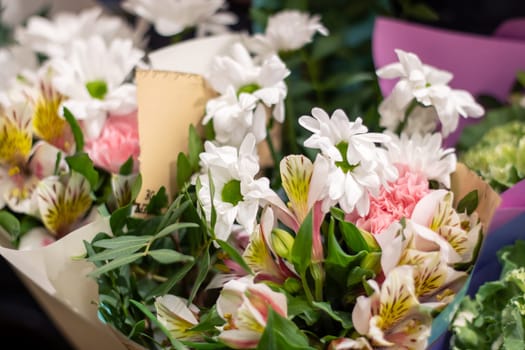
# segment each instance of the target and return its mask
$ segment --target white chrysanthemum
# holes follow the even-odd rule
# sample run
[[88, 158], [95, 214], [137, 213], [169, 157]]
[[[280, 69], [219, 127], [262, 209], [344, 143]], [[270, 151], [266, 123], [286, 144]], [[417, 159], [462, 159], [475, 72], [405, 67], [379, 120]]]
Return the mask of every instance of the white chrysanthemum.
[[451, 89], [449, 93], [446, 97], [436, 98], [434, 103], [441, 125], [441, 133], [446, 136], [458, 128], [459, 116], [466, 118], [469, 117], [481, 117], [484, 113], [483, 107], [477, 103], [469, 92], [462, 90]]
[[74, 40], [86, 39], [92, 36], [100, 36], [105, 42], [109, 43], [116, 38], [127, 39], [132, 39], [134, 35], [132, 31], [126, 23], [120, 17], [104, 15], [102, 8], [97, 6], [84, 10], [79, 13], [67, 12], [63, 12], [59, 13], [51, 19], [39, 16], [32, 16], [25, 27], [18, 27], [15, 32], [15, 37], [21, 44], [50, 57], [63, 57], [67, 55], [71, 49]]
[[328, 35], [328, 29], [320, 22], [321, 18], [318, 14], [311, 16], [307, 13], [296, 10], [285, 10], [269, 17], [265, 32], [264, 34], [256, 34], [252, 37], [247, 39], [247, 44], [252, 51], [263, 57], [283, 51], [291, 51], [299, 49], [312, 41], [313, 36], [317, 33], [324, 35]]
[[[198, 192], [199, 199], [203, 206], [207, 220], [211, 219], [212, 204], [215, 209], [217, 221], [214, 228], [217, 239], [226, 240], [232, 231], [233, 226], [236, 221], [248, 232], [252, 232], [255, 226], [257, 213], [259, 206], [259, 201], [270, 193], [269, 182], [267, 178], [254, 179], [259, 170], [258, 158], [256, 154], [254, 135], [248, 134], [239, 149], [229, 146], [218, 147], [208, 140], [205, 144], [205, 152], [200, 154], [202, 173], [199, 177], [201, 186]], [[211, 185], [214, 189], [214, 198], [211, 197]]]
[[[422, 63], [417, 55], [397, 49], [396, 53], [400, 62], [392, 63], [376, 71], [377, 75], [382, 78], [390, 79], [399, 78], [390, 95], [385, 98], [379, 105], [380, 125], [394, 132], [408, 117], [418, 118], [414, 115], [415, 107], [419, 104], [425, 107], [435, 107], [436, 115], [442, 126], [441, 133], [446, 136], [457, 128], [459, 116], [466, 117], [479, 117], [484, 113], [483, 108], [475, 102], [473, 98], [468, 92], [461, 90], [453, 90], [448, 85], [453, 76], [450, 72], [444, 71]], [[412, 123], [412, 127], [419, 124], [423, 129], [427, 130], [437, 123], [426, 118], [424, 123]], [[431, 116], [427, 112], [426, 117]]]
[[0, 48], [0, 65], [2, 68], [0, 71], [0, 91], [8, 89], [14, 84], [19, 76], [36, 70], [38, 65], [36, 56], [28, 48], [13, 45], [9, 47]]
[[453, 148], [442, 149], [442, 137], [440, 133], [426, 134], [422, 135], [417, 133], [410, 136], [404, 133], [400, 136], [386, 132], [391, 137], [391, 141], [385, 145], [388, 151], [388, 155], [390, 162], [397, 164], [403, 164], [408, 166], [410, 170], [423, 174], [429, 180], [435, 180], [450, 189], [450, 176], [456, 169], [457, 158]]
[[264, 121], [262, 127], [253, 124], [254, 118], [254, 111], [256, 108], [257, 100], [252, 94], [241, 94], [239, 97], [231, 85], [222, 96], [209, 100], [206, 106], [206, 115], [203, 120], [203, 125], [213, 119], [213, 125], [215, 132], [215, 139], [219, 144], [237, 147], [241, 144], [245, 136], [249, 133], [253, 133], [257, 141], [264, 139], [265, 135], [265, 116], [255, 119]]
[[69, 98], [62, 104], [69, 109], [77, 119], [82, 120], [88, 138], [94, 138], [98, 136], [104, 124], [108, 113], [125, 114], [129, 113], [136, 108], [136, 92], [135, 85], [125, 82], [132, 69], [139, 63], [143, 55], [142, 51], [134, 47], [131, 40], [116, 39], [107, 45], [102, 38], [95, 36], [85, 40], [81, 40], [73, 42], [71, 54], [64, 58], [57, 58], [49, 62], [54, 71], [53, 83], [57, 90]]
[[[243, 45], [237, 43], [232, 46], [231, 56], [216, 57], [212, 64], [208, 80], [213, 88], [220, 93], [229, 97], [219, 97], [208, 102], [213, 105], [208, 107], [206, 122], [213, 118], [216, 133], [225, 135], [231, 130], [232, 124], [238, 125], [235, 120], [238, 114], [233, 112], [229, 120], [225, 119], [230, 112], [243, 111], [245, 127], [239, 131], [245, 130], [253, 133], [258, 143], [266, 137], [266, 108], [272, 108], [274, 119], [279, 122], [284, 122], [284, 100], [287, 94], [287, 87], [283, 80], [291, 73], [279, 58], [275, 55], [266, 60], [260, 65], [255, 64], [251, 56]], [[239, 106], [232, 109], [234, 98], [238, 100]], [[215, 116], [222, 118], [222, 122], [216, 123]], [[252, 108], [252, 114], [247, 113], [247, 107]], [[226, 99], [228, 103], [221, 103]], [[227, 110], [218, 107], [228, 108]]]
[[224, 0], [170, 0], [166, 1], [150, 0], [126, 0], [122, 5], [126, 10], [153, 23], [156, 31], [161, 35], [166, 36], [171, 36], [182, 32], [185, 28], [196, 27], [196, 36], [203, 36], [207, 34], [219, 34], [229, 31], [228, 26], [237, 23], [237, 18], [232, 12], [218, 11], [225, 8], [226, 5]]
[[396, 169], [392, 163], [389, 163], [384, 150], [375, 145], [388, 142], [390, 138], [386, 134], [374, 133], [369, 133], [367, 128], [362, 123], [361, 118], [357, 118], [355, 122], [351, 122], [342, 110], [336, 110], [331, 117], [323, 110], [319, 108], [314, 108], [311, 116], [302, 116], [299, 120], [299, 124], [314, 134], [303, 143], [307, 147], [320, 149], [322, 155], [326, 157], [331, 164], [327, 180], [329, 202], [338, 203], [345, 212], [349, 213], [356, 209], [359, 215], [363, 216], [367, 214], [369, 209], [369, 194], [378, 195], [380, 187], [397, 178], [398, 174]]

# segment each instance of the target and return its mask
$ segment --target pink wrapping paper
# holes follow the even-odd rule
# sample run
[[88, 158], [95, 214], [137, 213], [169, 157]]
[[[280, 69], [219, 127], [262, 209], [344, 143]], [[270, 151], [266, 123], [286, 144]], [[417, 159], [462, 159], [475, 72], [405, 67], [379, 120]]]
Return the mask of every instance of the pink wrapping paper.
[[[375, 67], [379, 68], [398, 60], [394, 50], [398, 48], [418, 55], [424, 63], [449, 71], [455, 76], [449, 84], [454, 88], [468, 90], [472, 95], [487, 94], [497, 97], [504, 103], [515, 80], [516, 74], [519, 70], [525, 70], [525, 17], [503, 22], [491, 37], [436, 28], [378, 16], [375, 23], [372, 39], [372, 51]], [[494, 216], [489, 231], [490, 233], [519, 215], [525, 212], [525, 179], [501, 194], [502, 201]], [[475, 123], [478, 119], [460, 119], [459, 129], [445, 139], [444, 143], [448, 148], [455, 145], [463, 128], [468, 124]], [[388, 95], [397, 81], [393, 79], [380, 79], [379, 84], [384, 96]]]

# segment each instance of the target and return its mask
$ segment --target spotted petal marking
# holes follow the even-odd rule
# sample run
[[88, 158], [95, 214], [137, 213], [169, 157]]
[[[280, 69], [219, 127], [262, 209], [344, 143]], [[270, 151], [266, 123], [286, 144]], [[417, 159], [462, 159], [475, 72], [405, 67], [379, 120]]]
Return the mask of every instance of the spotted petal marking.
[[415, 292], [414, 280], [412, 267], [406, 265], [397, 267], [390, 272], [381, 287], [379, 312], [378, 316], [377, 325], [381, 330], [388, 330], [405, 317], [414, 307], [418, 305], [418, 301]]
[[304, 156], [300, 155], [291, 155], [283, 159], [280, 164], [280, 170], [283, 187], [288, 196], [290, 202], [289, 205], [295, 214], [299, 222], [302, 222], [307, 215], [309, 210], [308, 205], [308, 197], [313, 168], [312, 162]]
[[259, 226], [255, 229], [250, 238], [250, 242], [243, 253], [243, 257], [249, 267], [252, 269], [254, 273], [260, 273], [276, 277], [281, 277], [280, 271], [273, 258]]
[[34, 103], [33, 122], [33, 126], [34, 134], [39, 138], [67, 152], [71, 151], [74, 145], [72, 132], [69, 125], [66, 120], [59, 115], [59, 109], [61, 104], [66, 98], [58, 92], [49, 84], [41, 83], [40, 88], [40, 94]]
[[448, 192], [438, 204], [437, 208], [432, 220], [430, 227], [433, 231], [438, 232], [440, 227], [447, 226], [460, 226], [460, 221], [457, 213], [453, 207], [453, 201], [452, 192]]
[[425, 252], [413, 249], [407, 249], [404, 253], [399, 263], [414, 266], [414, 272], [415, 294], [419, 297], [431, 294], [444, 285], [447, 275], [447, 265], [441, 258], [440, 252]]
[[38, 203], [43, 222], [48, 230], [59, 237], [61, 237], [68, 233], [73, 227], [85, 214], [91, 206], [92, 201], [90, 197], [90, 186], [86, 179], [81, 175], [75, 172], [72, 172], [66, 186], [64, 186], [57, 177], [51, 177], [44, 180], [38, 185]]
[[0, 162], [10, 167], [10, 175], [15, 175], [21, 171], [20, 167], [26, 163], [30, 153], [32, 145], [32, 133], [30, 119], [25, 117], [13, 109], [9, 115], [7, 114], [0, 115]]
[[131, 202], [132, 198], [132, 193], [131, 189], [133, 184], [137, 177], [135, 174], [131, 175], [123, 176], [125, 175], [114, 174], [111, 179], [112, 190], [116, 201], [117, 207], [119, 208], [124, 206]]

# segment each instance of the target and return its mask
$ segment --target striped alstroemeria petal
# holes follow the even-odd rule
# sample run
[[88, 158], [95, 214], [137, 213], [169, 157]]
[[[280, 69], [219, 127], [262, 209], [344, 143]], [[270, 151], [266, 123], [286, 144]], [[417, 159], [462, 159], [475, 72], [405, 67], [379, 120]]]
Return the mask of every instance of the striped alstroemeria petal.
[[50, 177], [42, 180], [37, 189], [38, 193], [38, 202], [41, 216], [44, 224], [48, 230], [57, 236], [61, 237], [69, 232], [80, 219], [84, 216], [91, 206], [92, 202], [90, 195], [90, 187], [88, 182], [83, 176], [73, 171], [64, 186], [58, 177]]

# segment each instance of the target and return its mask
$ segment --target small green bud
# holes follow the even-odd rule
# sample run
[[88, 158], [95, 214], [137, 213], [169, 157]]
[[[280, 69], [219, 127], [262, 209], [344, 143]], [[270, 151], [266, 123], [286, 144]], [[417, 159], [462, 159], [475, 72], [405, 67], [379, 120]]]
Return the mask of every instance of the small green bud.
[[273, 249], [279, 257], [290, 260], [292, 248], [294, 244], [294, 238], [291, 234], [284, 230], [277, 228], [272, 230], [271, 237], [271, 242]]

